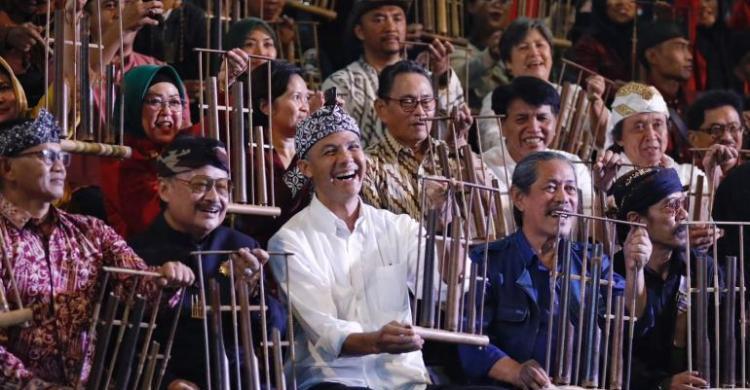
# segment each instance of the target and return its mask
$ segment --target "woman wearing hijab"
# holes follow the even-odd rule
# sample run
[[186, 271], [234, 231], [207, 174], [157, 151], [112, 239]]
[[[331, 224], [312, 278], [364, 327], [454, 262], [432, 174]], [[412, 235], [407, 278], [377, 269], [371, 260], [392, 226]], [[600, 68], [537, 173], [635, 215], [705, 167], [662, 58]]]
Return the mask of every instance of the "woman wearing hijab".
[[[143, 65], [135, 68], [126, 73], [123, 79], [124, 119], [124, 144], [132, 148], [132, 157], [124, 160], [108, 160], [102, 162], [101, 181], [108, 221], [122, 236], [127, 237], [144, 230], [160, 212], [160, 205], [157, 190], [157, 178], [154, 161], [164, 147], [168, 144], [181, 132], [195, 133], [195, 128], [188, 128], [185, 88], [177, 72], [169, 65]], [[115, 107], [115, 118], [119, 118], [119, 99]]]

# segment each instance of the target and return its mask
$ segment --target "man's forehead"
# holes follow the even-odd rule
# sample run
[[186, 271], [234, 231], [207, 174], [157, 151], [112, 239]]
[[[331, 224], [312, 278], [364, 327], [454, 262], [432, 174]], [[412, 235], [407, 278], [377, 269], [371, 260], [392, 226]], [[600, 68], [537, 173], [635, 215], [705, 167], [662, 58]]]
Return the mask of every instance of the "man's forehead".
[[660, 44], [664, 47], [671, 46], [682, 46], [689, 45], [690, 41], [683, 37], [674, 37], [676, 38], [672, 38], [665, 41]]
[[213, 179], [219, 179], [228, 178], [229, 176], [228, 172], [216, 167], [210, 165], [206, 165], [201, 167], [177, 174], [174, 176], [180, 179], [189, 180], [196, 176], [206, 176]]
[[334, 147], [351, 143], [352, 142], [357, 142], [361, 139], [354, 133], [350, 131], [338, 131], [332, 133], [321, 139], [312, 147], [318, 147], [322, 148], [329, 147]]
[[386, 15], [398, 14], [405, 15], [404, 10], [400, 7], [396, 5], [384, 5], [373, 9], [363, 14], [363, 16]]
[[565, 182], [576, 181], [575, 173], [569, 162], [559, 159], [552, 159], [554, 160], [541, 161], [537, 167], [537, 182], [551, 182], [549, 181]]
[[714, 121], [724, 119], [739, 119], [739, 114], [733, 106], [729, 105], [724, 105], [722, 106], [709, 109], [704, 111], [704, 122], [709, 121]]
[[528, 103], [521, 98], [517, 98], [512, 100], [508, 106], [507, 111], [508, 115], [532, 114], [543, 113], [547, 113], [551, 114], [552, 112], [551, 106], [547, 104], [544, 104], [540, 106], [536, 106]]
[[48, 150], [46, 149], [60, 151], [61, 147], [59, 143], [43, 143], [26, 149], [19, 153], [35, 152], [43, 150]]
[[657, 112], [643, 112], [634, 114], [626, 118], [627, 123], [634, 123], [646, 121], [653, 121], [657, 120], [666, 121], [667, 117], [666, 114]]

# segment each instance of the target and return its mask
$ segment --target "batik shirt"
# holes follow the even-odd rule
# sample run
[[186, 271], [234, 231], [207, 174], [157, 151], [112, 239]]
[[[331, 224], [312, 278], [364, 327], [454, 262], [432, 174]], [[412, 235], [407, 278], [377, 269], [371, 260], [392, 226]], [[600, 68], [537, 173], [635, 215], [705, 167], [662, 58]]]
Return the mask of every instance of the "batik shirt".
[[[400, 144], [390, 133], [386, 132], [384, 139], [368, 148], [366, 152], [368, 157], [367, 174], [364, 180], [362, 193], [365, 202], [378, 208], [383, 208], [397, 214], [407, 214], [416, 220], [420, 220], [420, 206], [421, 196], [419, 177], [423, 175], [434, 175], [443, 176], [443, 168], [435, 155], [430, 152], [446, 142], [429, 138], [426, 152], [421, 162], [417, 158], [414, 151], [410, 148]], [[487, 168], [482, 172], [480, 162], [475, 158], [475, 167], [477, 178], [480, 184], [490, 183], [494, 176]], [[458, 178], [457, 170], [458, 166], [458, 161], [454, 154], [449, 153], [449, 168], [454, 178]]]
[[[0, 383], [21, 388], [29, 382], [41, 380], [72, 385], [79, 375], [84, 384], [88, 376], [94, 352], [94, 340], [88, 332], [93, 305], [98, 298], [99, 283], [104, 265], [135, 269], [147, 269], [146, 265], [126, 244], [124, 240], [102, 221], [91, 217], [70, 214], [52, 207], [44, 218], [36, 219], [0, 195], [0, 256], [4, 257], [0, 263], [0, 275], [12, 309], [18, 309], [10, 282], [8, 266], [12, 269], [22, 304], [33, 311], [33, 319], [28, 327], [13, 327], [0, 330]], [[156, 286], [150, 283], [141, 286], [146, 294], [154, 293]]]
[[[323, 90], [333, 87], [337, 87], [337, 93], [341, 94], [345, 101], [345, 110], [356, 120], [361, 132], [361, 137], [364, 148], [384, 138], [385, 129], [374, 108], [379, 83], [377, 70], [367, 63], [363, 57], [346, 67], [331, 74], [322, 85]], [[464, 102], [463, 90], [459, 80], [451, 70], [447, 88], [441, 88], [438, 92], [438, 107], [442, 107], [448, 110], [459, 105]]]

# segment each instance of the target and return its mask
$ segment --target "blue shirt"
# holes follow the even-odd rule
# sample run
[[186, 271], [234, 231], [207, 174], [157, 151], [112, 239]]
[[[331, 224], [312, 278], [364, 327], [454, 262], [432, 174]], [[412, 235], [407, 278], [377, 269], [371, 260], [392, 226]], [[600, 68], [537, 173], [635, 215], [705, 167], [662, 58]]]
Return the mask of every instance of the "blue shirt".
[[[487, 252], [487, 278], [483, 288], [478, 288], [478, 295], [484, 293], [484, 314], [481, 326], [483, 333], [489, 336], [490, 344], [486, 347], [459, 346], [459, 355], [465, 374], [474, 381], [488, 382], [487, 373], [498, 360], [508, 356], [520, 363], [532, 359], [544, 365], [546, 354], [548, 318], [550, 305], [549, 272], [532, 249], [521, 230], [505, 238], [488, 245]], [[573, 274], [581, 274], [583, 249], [590, 251], [587, 258], [591, 259], [592, 246], [573, 243], [571, 253], [571, 267]], [[569, 307], [569, 317], [575, 326], [579, 306], [580, 282], [573, 280], [571, 284]], [[614, 273], [613, 295], [623, 295], [625, 280], [619, 275]], [[472, 261], [482, 263], [484, 255], [484, 245], [472, 250], [470, 254]], [[606, 278], [610, 268], [609, 257], [602, 256], [602, 278]], [[555, 295], [559, 300], [562, 284], [562, 278], [558, 278]], [[603, 285], [599, 293], [604, 297], [608, 288]], [[560, 244], [559, 256], [561, 260], [564, 245]], [[600, 301], [600, 312], [603, 312], [605, 300]], [[556, 332], [553, 328], [553, 357]], [[555, 301], [554, 309], [556, 316], [559, 302]]]

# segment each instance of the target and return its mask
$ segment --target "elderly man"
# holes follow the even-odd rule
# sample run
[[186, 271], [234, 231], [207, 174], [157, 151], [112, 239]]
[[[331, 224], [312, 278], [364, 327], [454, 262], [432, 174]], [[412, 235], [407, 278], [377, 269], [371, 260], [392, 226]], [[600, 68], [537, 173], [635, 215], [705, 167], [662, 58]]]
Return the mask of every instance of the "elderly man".
[[746, 129], [742, 119], [743, 105], [742, 98], [733, 92], [716, 90], [704, 93], [691, 105], [687, 113], [687, 123], [690, 130], [689, 135], [691, 144], [697, 148], [709, 148], [702, 160], [703, 169], [710, 175], [718, 175], [712, 183], [717, 187], [726, 174], [743, 160], [738, 151], [743, 148], [743, 140]]
[[[143, 234], [134, 238], [131, 243], [135, 251], [150, 265], [158, 266], [172, 260], [177, 260], [191, 268], [194, 273], [198, 272], [195, 259], [190, 256], [190, 251], [237, 250], [236, 254], [231, 255], [235, 265], [235, 273], [238, 278], [254, 272], [269, 257], [254, 239], [230, 228], [221, 225], [224, 221], [232, 184], [229, 178], [226, 150], [221, 142], [213, 139], [184, 136], [176, 139], [164, 149], [156, 162], [159, 179], [158, 191], [163, 205], [162, 212]], [[173, 354], [165, 384], [177, 379], [202, 384], [205, 389], [204, 357], [195, 358], [196, 351], [195, 336], [202, 333], [202, 320], [183, 316], [174, 339]], [[229, 281], [229, 271], [226, 256], [204, 255], [202, 261], [205, 282], [214, 277], [228, 297], [232, 287]], [[283, 307], [274, 297], [268, 296], [269, 314], [269, 326], [285, 331], [286, 317]], [[234, 357], [233, 346], [227, 341], [227, 355], [231, 362]], [[191, 287], [187, 293], [198, 296], [198, 287]], [[157, 335], [157, 339], [167, 340], [167, 331]], [[188, 306], [184, 311], [191, 311]]]
[[355, 121], [338, 106], [327, 106], [313, 114], [299, 125], [295, 143], [300, 157], [299, 168], [313, 182], [315, 193], [312, 203], [289, 220], [269, 242], [269, 250], [295, 253], [287, 259], [271, 256], [273, 272], [287, 298], [291, 300], [296, 319], [295, 337], [297, 382], [300, 389], [427, 389], [445, 388], [432, 385], [420, 351], [425, 341], [413, 331], [408, 292], [416, 279], [419, 225], [407, 215], [395, 215], [389, 211], [377, 209], [362, 202], [359, 195], [366, 168], [366, 160], [360, 144], [359, 130]]
[[[448, 143], [433, 138], [430, 134], [434, 122], [422, 120], [426, 117], [431, 117], [435, 115], [436, 99], [428, 73], [422, 66], [413, 61], [405, 60], [386, 67], [380, 75], [378, 98], [375, 102], [375, 108], [381, 121], [388, 127], [383, 139], [368, 147], [368, 167], [363, 186], [363, 198], [368, 204], [399, 214], [404, 213], [419, 221], [421, 211], [420, 205], [421, 193], [419, 186], [419, 174], [442, 175], [444, 167], [439, 163], [439, 157], [432, 152], [439, 147], [448, 146], [451, 151], [449, 155], [449, 169], [458, 177], [457, 168], [461, 163], [458, 157], [453, 154], [453, 136], [448, 136]], [[465, 144], [465, 135], [472, 123], [472, 116], [464, 104], [454, 120], [456, 131], [456, 145]], [[475, 165], [478, 179], [482, 179], [481, 163], [477, 161]], [[487, 172], [487, 178], [481, 182], [489, 182], [492, 177], [491, 173]], [[428, 196], [432, 196], [433, 192], [431, 186], [428, 190]]]
[[[362, 44], [364, 53], [361, 58], [329, 76], [322, 85], [323, 90], [334, 87], [346, 97], [345, 109], [354, 118], [362, 132], [363, 146], [369, 146], [384, 138], [385, 130], [375, 111], [374, 104], [377, 97], [378, 85], [378, 75], [385, 67], [401, 60], [406, 33], [406, 15], [410, 2], [406, 0], [361, 0], [355, 4], [350, 17], [353, 33]], [[463, 92], [460, 82], [450, 68], [449, 56], [453, 51], [453, 46], [448, 42], [435, 39], [429, 46], [430, 62], [432, 66], [433, 77], [439, 79], [440, 91], [440, 105], [449, 109], [460, 105], [463, 101]]]
[[[506, 191], [511, 187], [510, 180], [513, 176], [517, 163], [527, 156], [536, 152], [548, 150], [548, 145], [553, 141], [560, 107], [560, 96], [552, 85], [536, 77], [523, 76], [515, 78], [509, 85], [499, 87], [493, 95], [493, 112], [505, 116], [501, 121], [505, 142], [485, 151], [482, 157], [487, 165], [499, 179], [501, 190]], [[581, 192], [584, 210], [590, 210], [592, 203], [591, 171], [581, 161], [579, 157], [569, 153], [555, 150], [573, 162], [578, 188]], [[512, 206], [509, 195], [508, 200], [503, 203], [506, 219], [512, 219]]]
[[[475, 381], [499, 383], [525, 389], [540, 389], [550, 385], [550, 378], [541, 365], [546, 359], [548, 337], [556, 338], [555, 334], [548, 335], [549, 310], [556, 314], [560, 311], [558, 302], [550, 302], [550, 271], [561, 252], [560, 239], [569, 239], [575, 218], [557, 215], [555, 211], [575, 212], [579, 200], [574, 170], [570, 161], [564, 156], [552, 151], [543, 151], [529, 155], [520, 161], [514, 172], [512, 192], [516, 221], [520, 228], [512, 235], [490, 244], [487, 250], [487, 282], [479, 294], [484, 294], [484, 308], [483, 332], [490, 337], [490, 345], [483, 348], [468, 346], [459, 347], [461, 363], [467, 376]], [[636, 308], [628, 306], [630, 312], [640, 313], [645, 301], [642, 265], [648, 260], [652, 248], [643, 229], [634, 229], [624, 241], [628, 272], [614, 276], [614, 294], [619, 295], [625, 293], [626, 302], [632, 305], [632, 293], [637, 295]], [[573, 243], [571, 261], [573, 273], [581, 275], [583, 253], [592, 249], [587, 243]], [[483, 261], [485, 247], [473, 249], [471, 256], [474, 261]], [[572, 294], [571, 318], [577, 318], [575, 307], [579, 307], [578, 294]], [[602, 274], [606, 275], [612, 264], [605, 255], [602, 259]], [[622, 274], [637, 283], [629, 282], [626, 289]], [[580, 283], [574, 281], [573, 290], [581, 289]], [[559, 283], [556, 288], [557, 296], [561, 294]], [[606, 287], [599, 293], [606, 296]]]
[[[686, 357], [687, 287], [684, 280], [688, 264], [693, 267], [696, 251], [691, 252], [690, 259], [685, 259], [685, 247], [688, 237], [684, 223], [688, 216], [685, 206], [686, 197], [679, 177], [673, 169], [657, 168], [642, 168], [629, 172], [617, 180], [612, 189], [618, 208], [618, 218], [645, 224], [653, 249], [645, 268], [646, 300], [645, 309], [636, 322], [633, 357], [631, 388], [648, 390], [665, 389], [693, 389], [707, 386], [706, 381], [687, 371]], [[623, 268], [623, 252], [618, 252], [614, 259], [616, 272]], [[618, 231], [621, 238], [625, 231]]]
[[[0, 266], [0, 277], [8, 297], [18, 296], [24, 307], [32, 309], [33, 316], [28, 327], [0, 330], [0, 382], [12, 388], [49, 388], [56, 385], [71, 386], [79, 380], [86, 383], [92, 357], [83, 351], [93, 351], [93, 340], [87, 336], [91, 311], [99, 294], [98, 287], [103, 265], [146, 270], [146, 265], [112, 229], [98, 219], [68, 214], [50, 204], [62, 197], [69, 154], [60, 150], [59, 129], [49, 113], [42, 111], [36, 120], [26, 119], [5, 123], [0, 131], [0, 234], [3, 238], [0, 245], [4, 258]], [[177, 262], [167, 262], [157, 269], [171, 284], [186, 285], [193, 283], [194, 276], [190, 269]], [[156, 283], [150, 282], [142, 284], [146, 295], [156, 290]], [[11, 298], [16, 310], [20, 308], [15, 300]]]
[[687, 127], [682, 119], [691, 98], [686, 91], [686, 85], [693, 73], [693, 57], [687, 32], [676, 24], [663, 22], [658, 22], [640, 26], [638, 42], [638, 59], [646, 70], [646, 82], [654, 86], [665, 97], [669, 112], [669, 125], [667, 154], [679, 162], [686, 162], [690, 160], [688, 152], [689, 144], [687, 134]]

